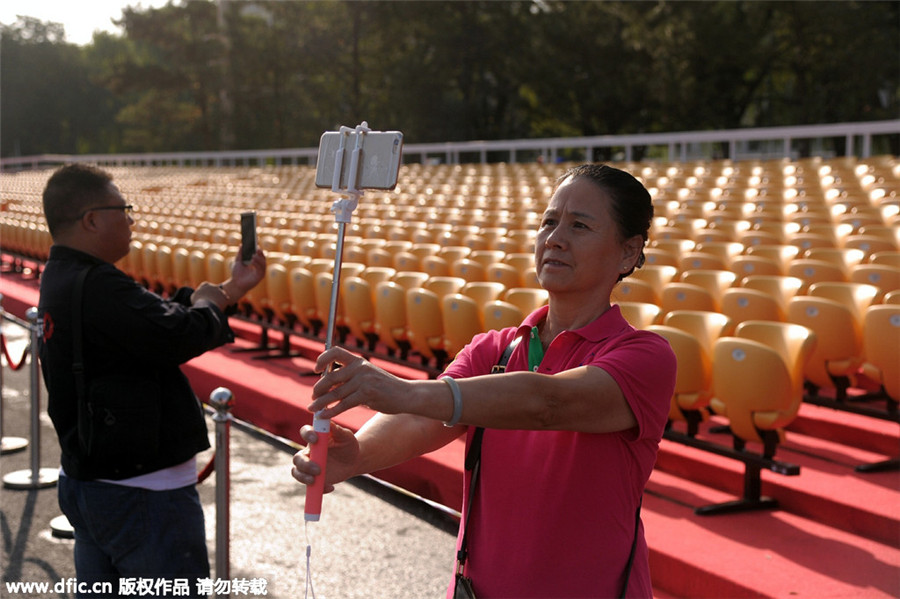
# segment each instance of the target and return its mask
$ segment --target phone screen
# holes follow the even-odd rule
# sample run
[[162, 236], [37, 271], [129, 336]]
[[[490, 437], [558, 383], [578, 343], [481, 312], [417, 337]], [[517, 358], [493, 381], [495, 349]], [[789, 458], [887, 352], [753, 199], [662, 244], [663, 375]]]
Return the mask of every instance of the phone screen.
[[241, 259], [245, 264], [251, 261], [257, 250], [256, 223], [256, 212], [246, 212], [241, 214]]

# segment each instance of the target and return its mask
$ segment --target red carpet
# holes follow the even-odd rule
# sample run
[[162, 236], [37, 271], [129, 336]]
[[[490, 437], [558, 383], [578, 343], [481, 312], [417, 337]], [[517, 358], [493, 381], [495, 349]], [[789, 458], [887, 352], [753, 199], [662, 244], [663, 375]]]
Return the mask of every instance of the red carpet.
[[[718, 516], [697, 516], [693, 508], [738, 498], [743, 488], [743, 464], [670, 441], [663, 441], [657, 467], [649, 483], [642, 515], [646, 528], [655, 587], [659, 589], [658, 597], [740, 597], [875, 598], [900, 596], [900, 472], [860, 474], [853, 466], [897, 456], [900, 451], [900, 428], [897, 424], [804, 404], [776, 457], [801, 466], [800, 476], [783, 476], [765, 471], [762, 476], [762, 492], [779, 500], [780, 509]], [[235, 393], [234, 416], [296, 441], [298, 428], [312, 419], [305, 409], [315, 377], [299, 376], [313, 365], [306, 357], [255, 361], [252, 354], [231, 351], [256, 344], [259, 326], [234, 321], [234, 328], [242, 338], [232, 348], [222, 348], [194, 360], [184, 367], [202, 400], [217, 386], [226, 386]], [[383, 478], [433, 500], [457, 509], [461, 501], [462, 441], [437, 452], [380, 474]], [[37, 282], [6, 274], [0, 280], [4, 309], [20, 317], [37, 301]], [[357, 410], [336, 420], [354, 430], [370, 416], [365, 410]], [[294, 348], [313, 358], [321, 349], [321, 344], [297, 341]], [[420, 376], [415, 370], [384, 364], [402, 376]], [[727, 437], [704, 429], [701, 436], [727, 444]]]

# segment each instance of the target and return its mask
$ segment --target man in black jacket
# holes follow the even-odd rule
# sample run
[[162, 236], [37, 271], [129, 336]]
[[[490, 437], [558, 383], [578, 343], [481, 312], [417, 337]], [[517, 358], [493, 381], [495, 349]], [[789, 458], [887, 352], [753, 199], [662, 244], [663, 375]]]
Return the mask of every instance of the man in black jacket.
[[195, 290], [183, 287], [167, 300], [142, 287], [113, 265], [129, 253], [133, 211], [105, 171], [78, 163], [62, 167], [50, 177], [43, 194], [44, 211], [54, 243], [41, 280], [39, 311], [44, 327], [40, 348], [41, 365], [49, 396], [48, 410], [61, 444], [60, 506], [75, 530], [75, 562], [79, 586], [94, 596], [102, 589], [104, 595], [130, 594], [137, 579], [161, 586], [152, 595], [198, 596], [197, 580], [210, 577], [202, 509], [196, 489], [196, 454], [210, 447], [202, 407], [178, 365], [234, 339], [224, 311], [263, 279], [266, 261], [261, 251], [247, 264], [236, 259], [231, 278], [220, 285], [203, 283]]

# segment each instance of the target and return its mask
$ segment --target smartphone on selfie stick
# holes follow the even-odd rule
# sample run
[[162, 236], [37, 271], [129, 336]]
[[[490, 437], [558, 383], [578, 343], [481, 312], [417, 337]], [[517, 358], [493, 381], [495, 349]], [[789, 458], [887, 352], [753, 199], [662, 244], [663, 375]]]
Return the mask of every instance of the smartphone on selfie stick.
[[[329, 188], [342, 196], [332, 206], [338, 228], [325, 349], [330, 349], [333, 344], [341, 275], [342, 257], [346, 225], [350, 223], [352, 214], [357, 206], [364, 189], [392, 190], [396, 185], [401, 161], [403, 134], [398, 131], [372, 131], [364, 121], [355, 128], [341, 127], [338, 132], [325, 132], [320, 139], [316, 176], [316, 186]], [[312, 426], [319, 438], [310, 449], [310, 459], [321, 467], [321, 471], [314, 484], [307, 487], [305, 501], [305, 521], [319, 521], [326, 474], [327, 456], [331, 422], [315, 413]]]

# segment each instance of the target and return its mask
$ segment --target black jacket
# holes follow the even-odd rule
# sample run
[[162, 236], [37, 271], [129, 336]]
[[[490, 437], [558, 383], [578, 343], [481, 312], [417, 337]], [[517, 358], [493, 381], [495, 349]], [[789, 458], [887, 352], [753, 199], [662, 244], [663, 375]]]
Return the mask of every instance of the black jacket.
[[[226, 316], [214, 307], [190, 307], [190, 289], [182, 288], [170, 299], [165, 299], [147, 290], [113, 265], [71, 248], [53, 245], [41, 279], [39, 309], [43, 324], [40, 348], [41, 367], [48, 392], [48, 411], [59, 438], [62, 465], [67, 475], [84, 480], [100, 478], [119, 479], [148, 473], [184, 462], [210, 446], [202, 407], [178, 365], [234, 339]], [[132, 439], [146, 438], [148, 433], [158, 441], [158, 449], [138, 463], [130, 463], [108, 451], [103, 455], [88, 455], [78, 433], [78, 402], [73, 368], [72, 301], [78, 272], [92, 268], [85, 281], [83, 297], [83, 355], [86, 385], [99, 378], [120, 375], [119, 380], [153, 380], [159, 383], [159, 425], [150, 430], [136, 430]], [[127, 398], [130, 392], [126, 387], [121, 394]], [[146, 427], [143, 419], [138, 427]]]

